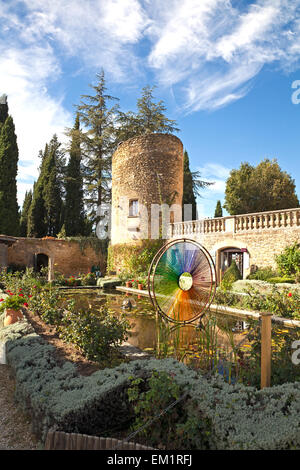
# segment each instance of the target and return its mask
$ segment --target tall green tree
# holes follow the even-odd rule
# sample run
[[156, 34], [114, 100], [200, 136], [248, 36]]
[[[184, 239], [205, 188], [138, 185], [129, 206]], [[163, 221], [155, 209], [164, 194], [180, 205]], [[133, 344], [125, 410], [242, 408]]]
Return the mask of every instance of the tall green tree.
[[63, 211], [62, 196], [63, 166], [64, 156], [61, 150], [61, 145], [55, 134], [48, 145], [46, 145], [44, 152], [40, 152], [41, 159], [40, 174], [38, 179], [34, 186], [32, 201], [28, 214], [28, 236], [34, 237], [55, 236], [59, 233], [62, 223], [62, 209]]
[[65, 199], [64, 222], [66, 235], [68, 236], [85, 235], [85, 215], [83, 197], [83, 179], [81, 165], [82, 156], [81, 156], [80, 133], [80, 126], [79, 115], [77, 114], [74, 126], [71, 133], [70, 155], [68, 164], [66, 169], [65, 186]]
[[44, 181], [43, 194], [45, 207], [46, 235], [51, 236], [56, 236], [59, 232], [61, 228], [62, 216], [62, 198], [61, 189], [59, 160], [57, 155], [58, 147], [54, 141], [49, 149], [49, 154], [44, 163]]
[[223, 212], [221, 202], [222, 201], [218, 200], [216, 206], [215, 210], [214, 217], [221, 217], [223, 216]]
[[41, 238], [46, 235], [46, 225], [45, 214], [46, 212], [45, 207], [45, 203], [43, 195], [44, 180], [45, 179], [41, 171], [38, 180], [34, 184], [32, 202], [28, 214], [27, 237]]
[[106, 94], [106, 83], [103, 69], [96, 77], [97, 81], [96, 85], [90, 85], [94, 91], [94, 95], [83, 95], [81, 102], [77, 107], [79, 118], [84, 128], [80, 133], [81, 149], [83, 160], [85, 202], [88, 208], [90, 221], [97, 222], [97, 208], [103, 203], [110, 202], [111, 192], [111, 161], [113, 152], [116, 148], [115, 123], [118, 108], [117, 104], [110, 106], [110, 103], [118, 99]]
[[225, 196], [225, 202], [224, 206], [231, 215], [294, 208], [299, 206], [299, 201], [296, 193], [295, 182], [289, 174], [281, 169], [276, 159], [271, 160], [265, 159], [255, 167], [246, 162], [241, 164], [240, 168], [236, 170], [232, 170], [226, 183]]
[[183, 217], [184, 215], [184, 204], [192, 204], [192, 220], [197, 220], [197, 215], [196, 198], [197, 196], [201, 197], [201, 190], [214, 183], [204, 181], [200, 179], [201, 175], [199, 171], [192, 172], [190, 169], [188, 152], [185, 149], [184, 155], [183, 192], [183, 197], [182, 201], [183, 209]]
[[16, 181], [18, 166], [18, 151], [17, 140], [15, 132], [15, 128], [12, 117], [8, 113], [8, 107], [5, 95], [1, 97], [0, 106], [0, 233], [3, 234], [15, 236], [19, 234], [19, 208], [17, 200], [17, 185]]
[[118, 136], [119, 141], [123, 141], [135, 136], [150, 133], [172, 133], [180, 131], [176, 126], [176, 121], [168, 118], [165, 113], [166, 112], [166, 108], [162, 100], [155, 102], [155, 98], [153, 92], [156, 87], [151, 87], [148, 85], [142, 89], [142, 95], [137, 101], [137, 112], [135, 113], [131, 111], [124, 113], [120, 111], [118, 121], [119, 121]]
[[196, 207], [196, 198], [194, 193], [193, 176], [189, 166], [189, 159], [187, 151], [185, 149], [184, 154], [184, 165], [183, 188], [183, 197], [182, 201], [183, 211], [183, 218], [184, 216], [184, 205], [187, 204], [191, 204], [192, 206], [192, 220], [196, 220], [197, 216]]
[[5, 94], [0, 97], [0, 129], [6, 120], [8, 116], [8, 110], [7, 97]]
[[25, 196], [23, 203], [21, 215], [20, 220], [20, 235], [21, 237], [25, 237], [27, 236], [28, 216], [28, 215], [32, 201], [32, 190], [28, 191], [26, 191]]

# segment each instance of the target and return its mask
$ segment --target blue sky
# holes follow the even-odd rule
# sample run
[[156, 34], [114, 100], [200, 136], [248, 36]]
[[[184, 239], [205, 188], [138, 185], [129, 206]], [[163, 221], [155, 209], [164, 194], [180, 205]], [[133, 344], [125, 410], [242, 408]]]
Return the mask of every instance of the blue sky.
[[119, 98], [122, 110], [134, 109], [142, 87], [148, 84], [157, 86], [156, 98], [164, 100], [169, 117], [176, 120], [181, 131], [178, 135], [189, 153], [192, 170], [200, 170], [203, 179], [216, 182], [203, 192], [199, 207], [201, 216], [213, 216], [217, 199], [224, 201], [225, 182], [231, 169], [239, 167], [243, 160], [257, 165], [263, 158], [277, 158], [279, 163], [295, 180], [300, 198], [299, 140], [300, 128], [300, 104], [292, 103], [292, 83], [300, 78], [300, 0], [263, 0], [251, 1], [227, 0], [0, 0], [0, 92], [8, 95], [9, 108], [15, 122], [20, 154], [18, 181], [18, 197], [21, 205], [26, 190], [30, 188], [38, 173], [38, 152], [52, 136], [55, 131], [63, 141], [65, 128], [73, 125], [74, 104], [80, 103], [80, 95], [90, 92], [88, 85], [94, 81], [96, 73], [104, 69], [110, 94]]

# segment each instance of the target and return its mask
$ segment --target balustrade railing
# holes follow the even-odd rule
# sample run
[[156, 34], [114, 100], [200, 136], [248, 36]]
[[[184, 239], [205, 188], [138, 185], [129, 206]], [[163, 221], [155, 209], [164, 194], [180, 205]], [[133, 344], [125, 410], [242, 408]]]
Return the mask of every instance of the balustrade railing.
[[170, 233], [171, 237], [187, 237], [190, 235], [213, 233], [239, 232], [274, 229], [290, 227], [300, 227], [300, 208], [275, 211], [271, 211], [249, 214], [238, 215], [219, 218], [203, 219], [192, 221], [181, 222], [170, 224]]

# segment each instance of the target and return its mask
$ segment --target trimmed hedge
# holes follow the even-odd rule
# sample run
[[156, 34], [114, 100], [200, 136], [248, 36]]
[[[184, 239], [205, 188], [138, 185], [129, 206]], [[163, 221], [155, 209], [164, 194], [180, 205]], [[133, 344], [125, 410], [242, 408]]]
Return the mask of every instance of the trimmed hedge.
[[1, 338], [6, 340], [7, 359], [16, 376], [16, 398], [21, 407], [32, 416], [33, 431], [44, 439], [49, 429], [95, 435], [113, 435], [115, 427], [125, 427], [132, 415], [127, 395], [130, 376], [149, 376], [152, 370], [163, 371], [173, 375], [175, 380], [189, 395], [187, 406], [189, 415], [200, 428], [190, 437], [191, 448], [201, 448], [201, 433], [205, 433], [206, 448], [213, 449], [287, 449], [300, 448], [300, 382], [259, 390], [239, 384], [234, 386], [225, 383], [221, 376], [205, 377], [173, 359], [137, 361], [121, 365], [113, 369], [100, 370], [88, 377], [79, 376], [74, 365], [68, 362], [59, 363], [55, 355], [54, 348], [33, 332], [31, 327], [24, 321], [1, 329]]

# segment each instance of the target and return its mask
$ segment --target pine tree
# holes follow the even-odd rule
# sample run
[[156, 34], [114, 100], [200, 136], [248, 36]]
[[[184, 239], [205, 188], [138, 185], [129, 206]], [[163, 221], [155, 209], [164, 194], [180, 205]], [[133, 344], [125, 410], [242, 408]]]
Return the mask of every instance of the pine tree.
[[15, 128], [12, 117], [8, 113], [8, 109], [6, 97], [1, 97], [0, 102], [0, 233], [2, 234], [18, 236], [19, 232], [19, 208], [17, 200], [17, 185], [16, 181], [18, 166], [18, 151], [17, 140], [15, 132]]
[[162, 100], [157, 103], [156, 104], [153, 92], [156, 87], [151, 87], [148, 85], [142, 89], [142, 96], [137, 101], [137, 106], [138, 112], [136, 113], [130, 111], [126, 113], [119, 111], [119, 119], [118, 140], [123, 141], [135, 136], [150, 133], [172, 133], [180, 131], [176, 126], [176, 121], [168, 118], [165, 116], [166, 108]]
[[103, 203], [110, 202], [111, 194], [110, 184], [111, 180], [111, 161], [112, 155], [116, 147], [115, 132], [115, 117], [117, 113], [117, 105], [108, 107], [108, 103], [118, 99], [106, 94], [105, 77], [103, 71], [96, 76], [98, 81], [96, 85], [90, 85], [96, 94], [92, 95], [83, 95], [81, 103], [77, 108], [80, 121], [87, 130], [80, 133], [83, 161], [85, 193], [85, 202], [88, 207], [90, 220], [96, 222], [97, 220], [97, 208]]
[[85, 218], [83, 198], [83, 181], [81, 165], [80, 131], [80, 126], [79, 115], [77, 114], [74, 126], [70, 133], [71, 137], [70, 156], [66, 171], [65, 186], [66, 195], [65, 198], [64, 223], [65, 231], [67, 236], [85, 235]]
[[224, 216], [223, 215], [222, 206], [221, 207], [221, 202], [222, 201], [218, 200], [216, 206], [214, 216], [215, 218], [220, 217]]
[[20, 220], [20, 235], [21, 237], [25, 237], [27, 236], [28, 216], [28, 215], [32, 201], [32, 190], [28, 191], [26, 191], [22, 209]]

